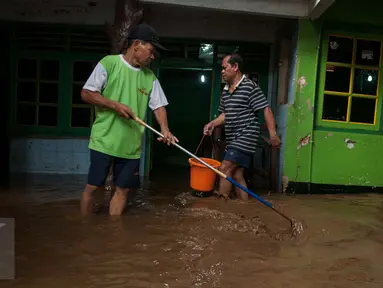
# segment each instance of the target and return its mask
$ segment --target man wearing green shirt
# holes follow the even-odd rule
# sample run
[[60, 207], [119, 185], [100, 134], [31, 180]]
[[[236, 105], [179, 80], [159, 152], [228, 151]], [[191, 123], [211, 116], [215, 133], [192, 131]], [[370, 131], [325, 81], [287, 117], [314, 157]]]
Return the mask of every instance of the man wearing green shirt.
[[81, 198], [81, 212], [85, 215], [91, 213], [93, 202], [93, 194], [96, 189], [104, 186], [110, 165], [113, 165], [114, 183], [117, 189], [111, 201], [109, 211], [110, 215], [121, 215], [126, 204], [128, 192], [139, 187], [139, 167], [142, 148], [142, 143], [144, 128], [134, 121], [135, 116], [144, 120], [148, 106], [153, 111], [164, 138], [157, 139], [169, 145], [178, 141], [169, 130], [167, 120], [167, 115], [165, 107], [168, 103], [160, 84], [158, 80], [151, 70], [146, 68], [155, 58], [156, 49], [166, 50], [159, 42], [157, 33], [148, 24], [140, 24], [130, 33], [125, 53], [120, 55], [110, 55], [103, 58], [96, 66], [83, 88], [81, 95], [83, 101], [95, 105], [96, 111], [96, 118], [92, 128], [89, 145], [90, 151], [90, 165], [87, 184]]

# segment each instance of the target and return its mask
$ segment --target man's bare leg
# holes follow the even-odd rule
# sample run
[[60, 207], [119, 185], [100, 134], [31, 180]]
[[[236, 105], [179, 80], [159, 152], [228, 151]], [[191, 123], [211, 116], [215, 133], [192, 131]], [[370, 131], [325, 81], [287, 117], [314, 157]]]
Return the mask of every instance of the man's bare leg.
[[113, 216], [120, 216], [123, 212], [128, 198], [128, 194], [130, 189], [124, 189], [116, 186], [116, 190], [111, 200], [109, 210], [109, 214]]
[[[244, 187], [247, 188], [247, 186], [246, 182], [244, 178], [244, 168], [238, 167], [237, 167], [234, 172], [234, 176], [233, 179], [238, 183]], [[247, 201], [248, 199], [248, 194], [244, 191], [241, 189], [237, 187], [235, 187], [235, 190], [237, 197], [243, 201]]]
[[92, 213], [93, 207], [93, 196], [94, 192], [98, 189], [98, 187], [87, 184], [84, 191], [83, 192], [81, 198], [81, 214], [84, 215], [88, 215]]
[[[98, 187], [92, 195], [93, 203], [93, 210], [92, 208], [93, 213], [97, 213], [101, 211], [102, 207], [105, 206], [105, 194], [106, 190], [105, 187]], [[109, 204], [109, 201], [108, 202]]]
[[[220, 171], [226, 175], [231, 178], [233, 178], [233, 174], [237, 166], [238, 165], [230, 161], [224, 160], [223, 161], [219, 169]], [[232, 184], [228, 181], [225, 179], [221, 177], [219, 185], [219, 194], [225, 197], [226, 198], [228, 198], [232, 189]]]

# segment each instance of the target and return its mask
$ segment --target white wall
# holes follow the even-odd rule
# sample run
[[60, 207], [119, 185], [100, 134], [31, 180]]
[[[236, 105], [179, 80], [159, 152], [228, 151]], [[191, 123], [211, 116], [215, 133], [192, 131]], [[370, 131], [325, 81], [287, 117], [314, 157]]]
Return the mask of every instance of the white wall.
[[11, 0], [9, 1], [1, 1], [0, 8], [0, 19], [5, 20], [17, 21], [38, 22], [63, 23], [98, 25], [103, 25], [106, 21], [113, 22], [114, 20], [114, 0], [51, 0], [47, 1], [39, 0]]

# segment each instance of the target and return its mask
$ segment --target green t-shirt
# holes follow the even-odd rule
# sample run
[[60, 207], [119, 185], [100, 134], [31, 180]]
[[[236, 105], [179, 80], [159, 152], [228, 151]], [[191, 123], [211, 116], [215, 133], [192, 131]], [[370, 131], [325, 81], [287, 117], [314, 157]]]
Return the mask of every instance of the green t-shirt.
[[[84, 89], [100, 92], [103, 96], [111, 100], [116, 101], [129, 106], [139, 119], [145, 119], [148, 104], [154, 110], [160, 107], [168, 104], [161, 87], [158, 81], [152, 71], [146, 68], [141, 69], [135, 68], [128, 64], [122, 57], [122, 55], [111, 55], [103, 58], [95, 68], [84, 87]], [[113, 111], [105, 108], [96, 107], [96, 118], [92, 127], [89, 145], [89, 148], [106, 154], [112, 156], [128, 159], [140, 159], [142, 150], [142, 141], [145, 128], [133, 120], [123, 118]]]

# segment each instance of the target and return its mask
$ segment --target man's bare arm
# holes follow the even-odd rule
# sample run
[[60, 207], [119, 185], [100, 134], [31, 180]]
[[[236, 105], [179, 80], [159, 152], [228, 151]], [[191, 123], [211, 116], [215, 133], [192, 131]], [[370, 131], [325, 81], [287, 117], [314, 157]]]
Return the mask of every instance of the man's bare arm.
[[217, 127], [220, 126], [224, 124], [225, 116], [224, 112], [223, 114], [222, 112], [217, 118], [212, 121], [212, 124], [215, 126], [213, 127]]
[[272, 110], [268, 107], [267, 106], [264, 110], [264, 118], [269, 132], [270, 136], [274, 136], [278, 133], [276, 133], [276, 128], [274, 116]]
[[158, 123], [160, 126], [162, 132], [169, 131], [168, 123], [167, 118], [167, 112], [165, 108], [166, 107], [161, 107], [155, 110], [154, 109], [154, 114]]
[[86, 103], [94, 105], [99, 107], [102, 108], [114, 109], [115, 105], [116, 102], [108, 99], [104, 97], [98, 92], [94, 92], [84, 89], [81, 92], [81, 99]]
[[86, 103], [87, 103], [103, 108], [105, 108], [113, 110], [122, 117], [127, 118], [127, 119], [134, 118], [135, 116], [134, 112], [127, 106], [115, 101], [110, 100], [104, 97], [98, 92], [94, 92], [84, 89], [81, 92], [81, 99]]
[[163, 134], [164, 138], [158, 138], [159, 141], [162, 141], [170, 145], [172, 142], [173, 144], [180, 141], [170, 132], [168, 125], [167, 116], [167, 112], [165, 107], [159, 107], [153, 112], [159, 125], [160, 125], [161, 130], [161, 134]]
[[225, 116], [224, 112], [223, 114], [222, 112], [218, 117], [210, 122], [206, 125], [205, 126], [203, 131], [204, 135], [212, 135], [213, 132], [215, 128], [224, 124]]
[[273, 146], [277, 146], [280, 144], [280, 140], [277, 134], [275, 120], [272, 110], [268, 107], [267, 106], [264, 110], [264, 117], [269, 133], [271, 143]]

